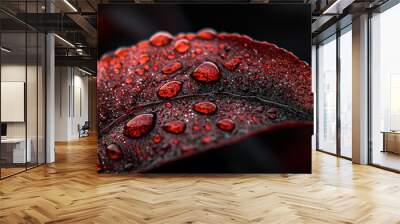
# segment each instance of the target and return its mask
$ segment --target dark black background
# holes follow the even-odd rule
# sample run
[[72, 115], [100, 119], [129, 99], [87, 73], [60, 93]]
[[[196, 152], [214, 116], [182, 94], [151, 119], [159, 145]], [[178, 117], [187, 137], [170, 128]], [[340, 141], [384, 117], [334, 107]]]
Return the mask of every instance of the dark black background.
[[135, 45], [140, 40], [148, 39], [151, 35], [160, 30], [167, 31], [174, 35], [183, 32], [196, 32], [201, 29], [207, 27], [215, 29], [218, 32], [230, 32], [248, 35], [254, 39], [271, 42], [292, 52], [300, 58], [310, 64], [311, 60], [311, 10], [309, 5], [303, 4], [272, 5], [262, 4], [231, 4], [227, 5], [219, 4], [187, 4], [183, 5], [161, 4], [137, 4], [133, 5], [99, 5], [98, 17], [99, 47], [99, 58], [106, 52], [117, 50], [119, 47]]
[[[141, 4], [134, 5], [100, 5], [98, 13], [99, 56], [122, 47], [134, 45], [141, 40], [147, 39], [157, 31], [167, 31], [174, 35], [183, 32], [196, 32], [203, 28], [212, 28], [219, 32], [230, 32], [248, 35], [254, 39], [273, 43], [292, 52], [300, 58], [310, 64], [311, 58], [311, 10], [309, 5], [292, 5], [232, 4], [228, 5], [216, 4], [201, 5]], [[285, 128], [269, 133], [262, 133], [237, 143], [167, 164], [150, 171], [156, 173], [290, 173], [311, 173], [311, 147], [312, 123], [307, 125], [301, 125], [297, 127]]]

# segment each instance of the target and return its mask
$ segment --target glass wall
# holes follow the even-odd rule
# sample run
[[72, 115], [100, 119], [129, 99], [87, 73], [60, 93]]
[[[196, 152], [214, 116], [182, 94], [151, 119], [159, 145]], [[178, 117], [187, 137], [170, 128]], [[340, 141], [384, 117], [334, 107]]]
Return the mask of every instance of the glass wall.
[[381, 13], [374, 14], [371, 20], [371, 80], [370, 85], [371, 89], [370, 108], [370, 117], [371, 125], [370, 136], [372, 144], [370, 159], [373, 164], [397, 170], [400, 170], [400, 66], [398, 54], [400, 51], [400, 32], [398, 25], [400, 18], [400, 4], [399, 4]]
[[340, 60], [340, 94], [339, 92], [340, 100], [340, 151], [340, 155], [345, 157], [352, 158], [352, 34], [351, 25], [342, 30], [339, 40], [340, 46], [339, 52], [340, 52], [339, 62]]
[[[0, 13], [0, 45], [1, 49], [0, 66], [1, 96], [0, 100], [1, 122], [0, 166], [0, 178], [4, 178], [37, 166], [45, 162], [45, 71], [44, 67], [45, 63], [45, 38], [44, 34], [24, 23], [9, 15], [4, 13]], [[18, 9], [25, 12], [36, 13], [43, 9], [39, 5], [40, 1], [18, 1]], [[8, 21], [4, 24], [2, 21]]]
[[317, 118], [318, 132], [317, 144], [318, 150], [327, 152], [347, 158], [352, 158], [352, 27], [351, 24], [338, 32], [318, 45], [317, 56], [317, 77]]
[[317, 101], [318, 111], [318, 136], [317, 134], [318, 149], [324, 151], [332, 153], [336, 153], [336, 132], [337, 134], [336, 123], [336, 80], [337, 74], [336, 67], [336, 36], [333, 36], [320, 44], [317, 51], [318, 57], [318, 84], [318, 97]]

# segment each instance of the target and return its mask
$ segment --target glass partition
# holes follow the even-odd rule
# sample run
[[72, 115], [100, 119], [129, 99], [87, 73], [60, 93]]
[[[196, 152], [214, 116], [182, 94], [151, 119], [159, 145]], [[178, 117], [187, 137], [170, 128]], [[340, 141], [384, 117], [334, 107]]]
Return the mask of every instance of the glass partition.
[[327, 152], [336, 154], [336, 129], [336, 83], [336, 79], [337, 75], [336, 68], [336, 36], [334, 35], [319, 45], [317, 52], [318, 56], [318, 96], [317, 102], [318, 110], [318, 134], [317, 132], [318, 149]]
[[26, 140], [27, 129], [26, 120], [26, 92], [27, 88], [26, 81], [27, 69], [26, 62], [27, 58], [26, 45], [26, 32], [14, 32], [6, 33], [2, 32], [1, 37], [2, 54], [1, 61], [1, 123], [2, 127], [1, 154], [2, 163], [1, 170], [2, 178], [26, 170], [26, 163], [31, 161], [31, 152]]
[[[37, 166], [45, 162], [45, 69], [45, 35], [34, 28], [16, 19], [11, 15], [0, 12], [0, 45], [1, 49], [0, 66], [0, 89], [1, 95], [0, 99], [1, 123], [0, 166], [0, 177], [1, 179]], [[42, 10], [43, 1], [17, 1], [18, 9], [22, 12], [36, 13]], [[7, 3], [1, 2], [0, 7]], [[8, 23], [2, 23], [5, 19]]]

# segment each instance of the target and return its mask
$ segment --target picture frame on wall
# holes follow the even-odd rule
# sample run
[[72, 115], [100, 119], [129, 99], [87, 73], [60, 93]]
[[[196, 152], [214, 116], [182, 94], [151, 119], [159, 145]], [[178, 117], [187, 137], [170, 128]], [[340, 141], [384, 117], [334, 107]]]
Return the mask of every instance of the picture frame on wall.
[[[311, 138], [313, 131], [313, 94], [311, 90], [311, 10], [309, 5], [249, 4], [151, 4], [116, 5], [99, 5], [98, 17], [99, 47], [98, 72], [97, 76], [99, 129], [98, 158], [100, 172], [215, 173], [311, 173]], [[284, 12], [285, 18], [279, 17]]]

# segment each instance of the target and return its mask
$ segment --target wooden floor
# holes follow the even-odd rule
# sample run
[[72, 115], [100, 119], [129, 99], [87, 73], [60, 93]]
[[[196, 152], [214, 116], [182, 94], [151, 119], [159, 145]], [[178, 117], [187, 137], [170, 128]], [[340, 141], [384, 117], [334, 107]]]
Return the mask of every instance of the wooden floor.
[[353, 165], [348, 161], [318, 152], [313, 152], [313, 175], [155, 175], [101, 175], [96, 173], [96, 141], [93, 137], [67, 144], [57, 144], [57, 163], [40, 167], [0, 181], [0, 223], [165, 223], [286, 223], [400, 223], [400, 175], [368, 166]]

